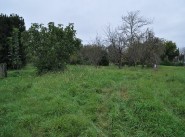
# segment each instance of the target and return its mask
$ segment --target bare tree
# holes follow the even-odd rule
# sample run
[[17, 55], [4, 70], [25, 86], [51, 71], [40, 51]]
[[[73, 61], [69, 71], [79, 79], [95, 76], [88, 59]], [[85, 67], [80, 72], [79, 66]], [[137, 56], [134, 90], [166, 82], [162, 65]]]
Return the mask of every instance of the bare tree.
[[111, 60], [115, 60], [116, 61], [115, 63], [119, 66], [117, 67], [121, 68], [124, 57], [124, 53], [126, 49], [126, 45], [127, 41], [124, 33], [120, 32], [120, 30], [119, 29], [115, 29], [113, 30], [109, 27], [111, 26], [108, 26], [106, 32], [107, 40], [109, 44], [109, 49], [108, 47], [109, 53], [109, 57], [110, 55]]
[[143, 35], [144, 30], [143, 30], [145, 26], [151, 24], [151, 21], [140, 16], [140, 12], [138, 11], [131, 11], [133, 12], [128, 12], [128, 15], [122, 17], [122, 25], [119, 27], [122, 32], [126, 37], [127, 44], [126, 42], [126, 44], [128, 48], [128, 52], [127, 56], [129, 64], [135, 66], [139, 60], [138, 60], [140, 55], [139, 46], [139, 42], [141, 38]]
[[120, 26], [116, 29], [111, 29], [110, 26], [108, 27], [106, 33], [109, 44], [109, 55], [112, 57], [111, 60], [117, 60], [117, 62], [120, 69], [122, 64], [125, 59], [129, 65], [133, 65], [135, 66], [138, 64], [142, 64], [142, 66], [146, 65], [151, 66], [156, 66], [158, 63], [159, 65], [160, 57], [164, 52], [163, 41], [155, 36], [153, 32], [147, 28], [145, 27], [151, 23], [152, 22], [147, 19], [146, 19], [141, 16], [139, 11], [136, 11], [132, 12], [128, 12], [128, 15], [122, 17], [122, 25]]
[[142, 56], [143, 56], [141, 51], [142, 49], [141, 45], [143, 44], [138, 40], [136, 41], [135, 39], [134, 43], [127, 48], [127, 55], [126, 53], [128, 64], [129, 66], [133, 66], [131, 65], [136, 66], [139, 62], [140, 64], [140, 60]]
[[140, 15], [140, 11], [131, 11], [130, 13], [129, 11], [127, 16], [123, 16], [122, 19], [122, 26], [120, 26], [120, 31], [121, 29], [123, 34], [124, 33], [127, 37], [129, 44], [128, 42], [128, 46], [131, 46], [134, 42], [143, 32], [142, 30], [144, 26], [151, 24], [151, 20], [150, 22], [149, 20], [144, 18], [141, 16]]

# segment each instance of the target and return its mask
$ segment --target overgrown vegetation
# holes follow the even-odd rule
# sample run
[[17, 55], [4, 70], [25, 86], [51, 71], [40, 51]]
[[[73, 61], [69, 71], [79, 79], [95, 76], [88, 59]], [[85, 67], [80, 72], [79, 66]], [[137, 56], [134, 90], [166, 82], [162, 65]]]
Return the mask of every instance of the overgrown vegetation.
[[0, 81], [0, 136], [4, 137], [13, 136], [72, 136], [74, 137], [79, 136], [83, 137], [88, 136], [94, 137], [99, 136], [115, 136], [126, 137], [130, 136], [134, 137], [139, 136], [154, 137], [158, 136], [179, 137], [185, 136], [185, 83], [185, 77], [184, 68], [180, 67], [165, 67], [161, 66], [159, 70], [132, 68], [118, 69], [113, 66], [97, 68], [89, 66], [68, 66], [68, 70], [64, 73], [50, 73], [40, 76], [36, 76], [36, 69], [30, 66], [29, 66], [23, 70], [17, 71], [10, 71], [7, 78]]

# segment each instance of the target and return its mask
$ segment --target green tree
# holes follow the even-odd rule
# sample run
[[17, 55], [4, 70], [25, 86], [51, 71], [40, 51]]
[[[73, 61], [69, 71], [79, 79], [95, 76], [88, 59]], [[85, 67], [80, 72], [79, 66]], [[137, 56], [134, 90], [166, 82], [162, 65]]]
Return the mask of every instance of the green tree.
[[70, 56], [79, 49], [81, 43], [80, 39], [76, 38], [76, 32], [74, 29], [74, 25], [72, 24], [67, 25], [69, 26], [64, 27], [61, 25], [55, 26], [53, 22], [49, 22], [51, 23], [48, 23], [48, 27], [45, 27], [41, 24], [36, 24], [38, 23], [32, 24], [32, 25], [29, 30], [23, 33], [23, 37], [22, 39], [25, 46], [26, 44], [27, 50], [27, 51], [32, 58], [34, 64], [37, 68], [39, 73], [56, 70], [64, 70], [65, 67], [67, 62], [69, 62]]
[[171, 63], [175, 57], [178, 56], [179, 56], [179, 50], [176, 45], [177, 44], [171, 41], [167, 41], [164, 43], [165, 47], [165, 52], [163, 56], [162, 57], [163, 60], [167, 59], [167, 61], [168, 59]]
[[139, 39], [141, 39], [145, 29], [147, 26], [147, 25], [151, 24], [151, 21], [147, 19], [146, 19], [140, 15], [140, 11], [131, 11], [130, 13], [129, 11], [127, 15], [122, 17], [122, 24], [119, 28], [121, 29], [122, 33], [122, 35], [125, 35], [126, 43], [126, 45], [128, 49], [127, 60], [130, 66], [131, 65], [136, 66], [139, 61], [139, 53], [140, 55], [138, 48], [138, 43], [137, 45]]
[[13, 68], [14, 65], [13, 65], [11, 60], [9, 59], [9, 55], [11, 48], [10, 43], [8, 39], [10, 37], [12, 37], [14, 28], [17, 28], [19, 30], [18, 34], [19, 52], [20, 57], [22, 66], [24, 66], [26, 63], [26, 59], [24, 47], [21, 42], [21, 31], [22, 33], [25, 29], [25, 26], [24, 19], [16, 14], [11, 14], [10, 16], [2, 14], [0, 14], [0, 63], [6, 63], [8, 68]]
[[12, 64], [12, 68], [15, 69], [16, 69], [20, 68], [22, 64], [20, 52], [19, 37], [19, 29], [15, 28], [14, 28], [12, 33], [12, 37], [10, 37], [8, 38], [9, 50], [8, 59], [11, 64]]

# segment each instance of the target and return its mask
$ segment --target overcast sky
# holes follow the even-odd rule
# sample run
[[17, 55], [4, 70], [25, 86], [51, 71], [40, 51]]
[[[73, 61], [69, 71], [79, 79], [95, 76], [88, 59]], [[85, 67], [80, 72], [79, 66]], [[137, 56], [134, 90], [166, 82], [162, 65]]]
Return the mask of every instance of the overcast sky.
[[85, 43], [91, 42], [96, 36], [97, 34], [103, 37], [105, 27], [110, 24], [114, 27], [121, 24], [121, 17], [127, 14], [128, 11], [140, 10], [140, 14], [143, 16], [154, 20], [152, 25], [150, 26], [158, 37], [167, 39], [176, 42], [178, 47], [185, 47], [185, 0], [0, 0], [0, 13], [8, 14], [15, 13], [24, 18], [26, 25], [27, 29], [30, 27], [31, 23], [41, 23], [46, 24], [51, 21], [57, 23], [66, 25], [69, 23], [74, 23], [77, 31], [77, 36]]

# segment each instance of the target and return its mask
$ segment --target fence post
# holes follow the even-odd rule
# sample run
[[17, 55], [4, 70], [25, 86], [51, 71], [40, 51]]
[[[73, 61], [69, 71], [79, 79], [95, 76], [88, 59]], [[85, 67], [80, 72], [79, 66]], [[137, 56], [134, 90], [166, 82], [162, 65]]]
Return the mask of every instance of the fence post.
[[7, 67], [6, 63], [1, 63], [0, 66], [0, 78], [3, 78], [7, 77]]

